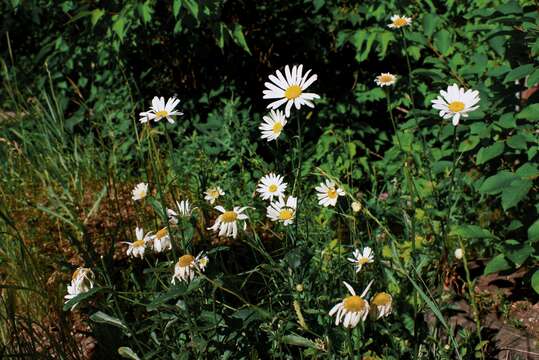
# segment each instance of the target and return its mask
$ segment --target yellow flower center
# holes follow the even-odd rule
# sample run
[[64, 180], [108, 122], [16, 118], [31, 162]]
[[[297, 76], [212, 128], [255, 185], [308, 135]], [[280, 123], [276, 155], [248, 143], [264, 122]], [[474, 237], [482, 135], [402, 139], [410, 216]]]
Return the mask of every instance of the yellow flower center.
[[162, 111], [159, 111], [155, 113], [158, 118], [166, 117], [168, 116], [168, 112], [164, 110], [160, 110]]
[[218, 190], [216, 189], [210, 189], [208, 192], [209, 196], [213, 197], [211, 198], [216, 198], [220, 195]]
[[398, 18], [393, 21], [393, 25], [396, 27], [400, 27], [404, 26], [408, 24], [407, 20], [406, 20], [403, 18]]
[[275, 134], [280, 134], [282, 130], [283, 126], [282, 123], [278, 122], [277, 122], [273, 125], [272, 130], [272, 132]]
[[278, 190], [278, 186], [276, 184], [272, 184], [268, 187], [268, 191], [272, 193], [277, 191]]
[[136, 248], [140, 247], [144, 247], [145, 243], [144, 240], [138, 240], [134, 242], [133, 241], [132, 247]]
[[327, 195], [330, 199], [334, 199], [336, 198], [338, 194], [337, 195], [337, 190], [334, 188], [330, 188], [327, 193]]
[[369, 262], [369, 258], [365, 257], [363, 257], [359, 259], [358, 258], [357, 262], [360, 266], [361, 265], [365, 264]]
[[345, 310], [352, 312], [358, 312], [362, 311], [365, 307], [366, 302], [360, 297], [356, 295], [352, 295], [354, 296], [349, 296], [344, 299], [343, 302], [343, 306]]
[[166, 227], [164, 228], [163, 228], [156, 233], [155, 237], [158, 239], [160, 239], [166, 236], [167, 234], [168, 236], [168, 231]]
[[293, 85], [289, 87], [288, 88], [285, 92], [284, 96], [289, 100], [293, 100], [301, 95], [302, 91], [300, 86], [298, 85]]
[[384, 83], [389, 83], [393, 81], [393, 76], [385, 74], [386, 75], [382, 75], [378, 76], [378, 78], [379, 82]]
[[279, 214], [279, 219], [284, 221], [292, 219], [294, 215], [294, 213], [292, 209], [282, 209]]
[[193, 263], [194, 259], [195, 258], [191, 255], [184, 255], [180, 257], [178, 261], [178, 265], [181, 267], [185, 267], [189, 266]]
[[222, 222], [226, 222], [227, 223], [233, 222], [237, 219], [238, 215], [235, 211], [225, 211], [221, 216], [221, 218]]
[[452, 112], [456, 113], [461, 111], [464, 109], [465, 105], [463, 102], [459, 101], [453, 101], [448, 105], [448, 109]]
[[371, 302], [375, 305], [377, 306], [381, 306], [386, 305], [391, 303], [392, 299], [390, 295], [384, 292], [376, 294]]

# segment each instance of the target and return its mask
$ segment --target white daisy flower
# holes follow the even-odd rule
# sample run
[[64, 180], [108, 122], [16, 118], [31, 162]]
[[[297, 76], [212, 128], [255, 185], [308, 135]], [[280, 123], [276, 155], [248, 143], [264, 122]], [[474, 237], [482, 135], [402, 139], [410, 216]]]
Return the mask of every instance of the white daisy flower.
[[287, 122], [286, 118], [283, 112], [279, 110], [271, 110], [268, 116], [263, 116], [263, 121], [259, 127], [262, 133], [261, 139], [267, 139], [268, 142], [277, 139], [280, 135], [283, 129]]
[[317, 196], [319, 201], [319, 205], [323, 205], [325, 207], [332, 206], [336, 206], [338, 196], [344, 196], [345, 194], [344, 190], [338, 188], [334, 182], [328, 179], [326, 179], [325, 183], [323, 182], [317, 187], [314, 189], [318, 192]]
[[172, 249], [172, 246], [170, 236], [166, 227], [164, 227], [155, 234], [156, 235], [151, 236], [151, 240], [153, 241], [153, 247], [154, 251], [159, 253], [163, 251]]
[[237, 222], [239, 221], [243, 221], [243, 229], [246, 230], [246, 225], [245, 221], [249, 217], [242, 212], [248, 207], [234, 207], [233, 210], [227, 211], [221, 206], [216, 206], [215, 209], [221, 212], [217, 219], [212, 227], [208, 228], [208, 230], [212, 230], [216, 233], [219, 229], [219, 236], [224, 236], [236, 238], [238, 233]]
[[287, 187], [287, 183], [284, 182], [284, 178], [280, 175], [277, 175], [273, 173], [269, 173], [269, 174], [262, 177], [258, 184], [257, 190], [255, 191], [259, 192], [263, 200], [268, 200], [273, 201], [273, 197], [282, 197]]
[[209, 188], [205, 191], [205, 195], [204, 199], [212, 204], [214, 204], [217, 199], [221, 196], [225, 195], [225, 192], [218, 186]]
[[268, 206], [267, 211], [267, 217], [273, 221], [277, 221], [281, 222], [286, 226], [293, 223], [297, 206], [297, 198], [292, 196], [289, 196], [286, 201], [286, 203], [283, 197], [279, 197], [278, 202], [273, 202]]
[[145, 112], [141, 112], [139, 115], [140, 117], [139, 121], [142, 123], [145, 123], [151, 120], [157, 122], [164, 118], [166, 118], [168, 122], [172, 124], [175, 123], [173, 116], [180, 116], [184, 113], [175, 110], [176, 106], [179, 104], [180, 100], [173, 97], [169, 98], [165, 103], [164, 97], [159, 97], [155, 96], [152, 100], [152, 105], [149, 111]]
[[448, 87], [447, 92], [442, 90], [440, 91], [440, 95], [434, 100], [432, 100], [432, 107], [435, 109], [440, 110], [439, 115], [445, 119], [452, 118], [452, 123], [455, 127], [458, 125], [461, 117], [468, 117], [468, 113], [479, 108], [479, 106], [474, 106], [480, 101], [479, 92], [476, 90], [466, 90], [463, 88], [459, 88], [457, 84], [454, 84]]
[[137, 184], [133, 190], [132, 191], [132, 199], [135, 201], [140, 200], [146, 197], [148, 190], [148, 184], [143, 182], [138, 184]]
[[395, 84], [396, 80], [397, 80], [396, 76], [390, 73], [382, 73], [376, 77], [374, 81], [379, 87], [388, 86]]
[[[79, 267], [72, 275], [72, 279], [70, 285], [67, 286], [67, 294], [63, 297], [66, 299], [66, 303], [78, 295], [86, 292], [93, 288], [94, 284], [95, 276], [93, 272], [90, 268]], [[76, 307], [74, 306], [70, 309], [72, 310]]]
[[129, 245], [127, 251], [127, 255], [133, 257], [139, 257], [143, 259], [146, 246], [146, 243], [152, 240], [150, 233], [144, 234], [144, 230], [142, 228], [136, 227], [135, 232], [137, 241], [131, 242], [121, 242]]
[[189, 201], [190, 200], [183, 200], [181, 201], [176, 203], [178, 211], [178, 213], [175, 211], [171, 209], [167, 209], [167, 213], [169, 220], [170, 223], [176, 225], [178, 224], [178, 216], [181, 217], [185, 217], [187, 218], [191, 216], [193, 212], [198, 207], [192, 207]]
[[303, 65], [298, 66], [294, 65], [291, 71], [289, 66], [285, 65], [285, 71], [286, 79], [278, 69], [275, 75], [270, 75], [268, 79], [272, 82], [265, 82], [264, 99], [279, 99], [269, 104], [267, 108], [276, 109], [286, 103], [285, 112], [286, 117], [290, 117], [290, 110], [293, 104], [299, 110], [302, 105], [306, 105], [314, 109], [313, 100], [321, 97], [314, 93], [307, 93], [303, 92], [317, 79], [317, 75], [313, 75], [309, 77], [311, 70], [308, 70], [303, 76]]
[[454, 255], [456, 259], [461, 260], [463, 257], [464, 256], [464, 252], [462, 248], [458, 248], [454, 251]]
[[392, 298], [390, 294], [383, 292], [375, 294], [375, 295], [371, 301], [371, 304], [376, 313], [378, 319], [387, 316], [391, 313], [392, 309]]
[[188, 282], [192, 280], [196, 276], [195, 270], [204, 271], [209, 261], [209, 259], [202, 251], [196, 258], [189, 254], [181, 256], [175, 266], [175, 272], [172, 278], [172, 284], [175, 284], [176, 280]]
[[366, 318], [369, 312], [369, 303], [363, 298], [367, 293], [372, 283], [372, 280], [361, 295], [357, 296], [353, 288], [347, 282], [343, 282], [351, 294], [351, 295], [344, 298], [341, 302], [337, 304], [330, 310], [329, 315], [331, 316], [335, 315], [336, 317], [335, 325], [339, 325], [342, 321], [344, 328], [354, 328], [361, 321], [365, 321]]
[[412, 21], [413, 20], [409, 17], [397, 15], [394, 15], [390, 17], [391, 23], [387, 25], [390, 28], [400, 28], [402, 27], [411, 25]]
[[355, 249], [353, 253], [353, 258], [348, 258], [347, 260], [353, 263], [356, 267], [356, 273], [360, 271], [362, 268], [364, 264], [370, 263], [374, 262], [374, 253], [373, 253], [371, 248], [369, 247], [365, 247], [362, 252], [358, 249]]

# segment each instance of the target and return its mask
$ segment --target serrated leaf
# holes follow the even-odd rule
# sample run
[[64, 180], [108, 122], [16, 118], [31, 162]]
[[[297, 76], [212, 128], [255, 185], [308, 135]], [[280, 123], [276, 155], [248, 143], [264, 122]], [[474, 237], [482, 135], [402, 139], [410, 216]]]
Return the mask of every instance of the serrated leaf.
[[515, 175], [511, 172], [504, 170], [486, 179], [481, 185], [478, 191], [482, 194], [495, 194], [500, 192], [511, 183], [515, 179]]
[[92, 26], [95, 26], [97, 23], [105, 13], [106, 12], [102, 9], [94, 9], [91, 13], [91, 22]]
[[489, 274], [507, 270], [513, 268], [505, 258], [503, 254], [499, 254], [490, 260], [488, 264], [486, 266], [484, 270], [484, 275], [488, 275]]
[[489, 146], [483, 147], [479, 150], [479, 151], [477, 155], [477, 159], [476, 161], [477, 165], [483, 164], [484, 163], [497, 157], [503, 153], [505, 146], [503, 141], [499, 141]]

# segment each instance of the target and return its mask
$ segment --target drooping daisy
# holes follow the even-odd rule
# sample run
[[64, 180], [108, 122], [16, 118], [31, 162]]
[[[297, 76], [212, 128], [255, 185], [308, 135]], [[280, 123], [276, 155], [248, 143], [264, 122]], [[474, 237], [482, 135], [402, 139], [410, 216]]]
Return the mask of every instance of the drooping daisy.
[[165, 227], [160, 230], [154, 235], [150, 238], [153, 240], [153, 247], [154, 251], [159, 253], [163, 251], [172, 249], [172, 246], [170, 236], [166, 227]]
[[391, 23], [387, 25], [390, 28], [400, 28], [405, 26], [409, 26], [412, 22], [412, 19], [409, 17], [397, 15], [394, 15], [390, 17]]
[[439, 115], [445, 119], [452, 118], [452, 124], [456, 126], [458, 125], [461, 117], [468, 117], [468, 113], [479, 108], [480, 107], [475, 105], [480, 101], [479, 92], [476, 90], [459, 88], [457, 84], [454, 84], [448, 87], [447, 92], [443, 90], [440, 91], [440, 95], [434, 100], [432, 100], [432, 107], [435, 109], [440, 110]]
[[329, 313], [330, 316], [336, 315], [335, 325], [339, 325], [342, 321], [344, 328], [354, 328], [361, 321], [365, 321], [366, 318], [369, 312], [369, 303], [363, 298], [367, 293], [372, 283], [372, 280], [361, 295], [357, 296], [353, 288], [347, 282], [343, 282], [349, 291], [351, 295], [346, 297], [332, 308]]
[[258, 184], [257, 191], [259, 193], [263, 200], [268, 200], [273, 201], [273, 197], [282, 197], [287, 187], [287, 183], [284, 182], [284, 178], [280, 175], [277, 175], [273, 173], [269, 173], [269, 174], [262, 177]]
[[180, 116], [184, 113], [175, 110], [176, 106], [179, 104], [180, 100], [173, 97], [169, 98], [165, 104], [164, 96], [159, 98], [157, 96], [152, 99], [152, 105], [149, 111], [145, 112], [141, 112], [139, 115], [140, 117], [139, 122], [144, 123], [153, 120], [157, 122], [164, 118], [166, 118], [168, 122], [172, 124], [175, 123], [173, 116]]
[[456, 259], [461, 260], [463, 257], [464, 256], [464, 252], [462, 248], [458, 248], [454, 251], [454, 255]]
[[[72, 275], [72, 279], [70, 285], [67, 286], [67, 294], [63, 297], [66, 299], [66, 303], [78, 295], [86, 292], [93, 288], [94, 284], [95, 276], [93, 272], [90, 268], [79, 267]], [[76, 307], [74, 306], [70, 309], [72, 310]]]
[[176, 280], [188, 282], [192, 280], [196, 276], [195, 270], [197, 269], [202, 272], [206, 269], [205, 268], [209, 261], [209, 258], [202, 252], [195, 257], [189, 254], [181, 256], [175, 266], [175, 272], [172, 278], [172, 284], [175, 284]]
[[249, 217], [242, 212], [248, 207], [235, 207], [231, 210], [227, 211], [224, 207], [220, 206], [216, 206], [215, 209], [221, 213], [216, 220], [213, 226], [207, 229], [216, 232], [219, 230], [219, 236], [224, 236], [236, 238], [238, 231], [237, 221], [243, 221], [243, 229], [246, 230], [246, 224], [245, 220]]
[[395, 84], [396, 80], [397, 80], [396, 76], [390, 73], [382, 73], [376, 77], [374, 81], [379, 87], [388, 86]]
[[279, 197], [278, 201], [272, 203], [268, 206], [267, 211], [267, 217], [274, 221], [282, 222], [286, 226], [293, 223], [297, 206], [297, 197], [289, 196], [285, 202], [284, 197]]
[[135, 201], [137, 201], [142, 199], [146, 197], [148, 190], [148, 184], [143, 182], [138, 184], [135, 187], [132, 191], [132, 199]]
[[287, 122], [286, 118], [283, 112], [279, 110], [271, 110], [269, 115], [263, 117], [263, 121], [259, 127], [262, 133], [261, 138], [269, 141], [276, 140], [280, 135], [283, 129]]
[[290, 111], [293, 104], [299, 110], [302, 105], [306, 105], [312, 108], [314, 107], [313, 100], [321, 97], [314, 93], [307, 93], [303, 92], [317, 79], [317, 75], [313, 75], [309, 77], [311, 70], [308, 70], [303, 76], [303, 65], [298, 66], [294, 65], [291, 71], [289, 66], [285, 65], [285, 73], [286, 77], [277, 69], [276, 75], [270, 75], [268, 79], [272, 82], [265, 82], [264, 99], [279, 99], [269, 103], [268, 108], [275, 109], [286, 103], [285, 112], [286, 117], [290, 117]]
[[144, 230], [142, 228], [136, 227], [135, 232], [137, 241], [131, 242], [122, 242], [129, 245], [127, 252], [127, 256], [138, 257], [143, 258], [147, 242], [151, 241], [152, 237], [151, 238], [151, 233], [144, 234]]
[[362, 207], [361, 203], [358, 201], [353, 201], [351, 205], [353, 212], [354, 212], [358, 213], [357, 212], [361, 211]]
[[332, 206], [336, 206], [338, 196], [344, 196], [345, 194], [344, 190], [336, 186], [335, 182], [328, 179], [326, 179], [325, 183], [323, 182], [317, 187], [314, 189], [318, 192], [317, 196], [319, 201], [319, 205], [323, 205], [325, 207]]
[[181, 201], [176, 203], [178, 211], [178, 213], [175, 211], [171, 209], [167, 209], [167, 213], [169, 220], [170, 223], [176, 225], [178, 224], [178, 216], [181, 217], [185, 217], [187, 218], [191, 216], [193, 212], [198, 207], [192, 207], [189, 201], [190, 200], [183, 200]]
[[392, 298], [390, 294], [383, 292], [376, 294], [371, 301], [371, 305], [376, 313], [377, 319], [387, 316], [391, 313], [392, 309]]
[[205, 200], [210, 202], [210, 204], [214, 204], [217, 199], [221, 196], [225, 195], [225, 192], [218, 186], [214, 187], [211, 187], [206, 190], [205, 195]]
[[374, 253], [373, 253], [371, 248], [369, 247], [365, 247], [362, 252], [358, 249], [355, 249], [353, 253], [353, 258], [348, 258], [347, 260], [351, 262], [355, 265], [356, 269], [356, 273], [359, 272], [362, 268], [364, 264], [370, 263], [374, 262]]

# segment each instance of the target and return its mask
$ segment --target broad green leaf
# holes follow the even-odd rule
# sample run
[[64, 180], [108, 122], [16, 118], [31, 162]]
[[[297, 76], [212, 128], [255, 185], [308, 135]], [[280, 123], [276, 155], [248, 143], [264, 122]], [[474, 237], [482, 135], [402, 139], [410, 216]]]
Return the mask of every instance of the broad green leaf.
[[449, 48], [450, 50], [451, 39], [451, 35], [448, 30], [442, 29], [435, 34], [433, 44], [434, 42], [434, 47], [440, 51], [443, 55], [447, 55]]
[[539, 270], [536, 270], [531, 279], [531, 285], [535, 292], [539, 294]]
[[182, 0], [174, 0], [173, 3], [172, 10], [173, 8], [173, 16], [176, 17], [178, 16], [182, 3]]
[[527, 233], [528, 235], [528, 240], [532, 242], [539, 240], [539, 219], [537, 219], [528, 229]]
[[112, 28], [114, 32], [115, 32], [122, 42], [125, 35], [125, 29], [126, 21], [124, 17], [118, 16], [114, 22]]
[[150, 5], [148, 1], [144, 2], [146, 3], [140, 4], [137, 6], [138, 10], [142, 19], [145, 24], [150, 22], [152, 17], [153, 9]]
[[530, 88], [534, 86], [538, 83], [539, 83], [539, 68], [535, 68], [535, 69], [530, 75], [527, 80], [527, 86]]
[[131, 348], [127, 347], [122, 347], [118, 348], [118, 354], [124, 358], [135, 360], [140, 360], [140, 359], [137, 355]]
[[435, 30], [439, 17], [437, 14], [433, 13], [428, 13], [430, 14], [426, 14], [423, 18], [423, 27], [425, 36], [429, 37], [430, 38], [433, 34]]
[[460, 152], [466, 152], [472, 150], [479, 144], [480, 140], [479, 136], [470, 136], [470, 137], [460, 143], [458, 150]]
[[495, 194], [500, 192], [512, 182], [517, 177], [512, 172], [506, 171], [500, 171], [500, 172], [486, 179], [480, 186], [479, 191], [482, 194]]
[[465, 224], [463, 225], [456, 225], [451, 228], [450, 235], [456, 236], [454, 235], [460, 236], [464, 238], [496, 238], [489, 231], [482, 228], [476, 225], [469, 225]]
[[97, 23], [105, 13], [106, 12], [102, 9], [94, 9], [91, 13], [91, 22], [92, 26], [95, 26]]
[[516, 134], [508, 138], [506, 141], [508, 145], [509, 146], [514, 149], [526, 150], [528, 148], [527, 146], [526, 137], [520, 134]]
[[91, 315], [90, 318], [93, 321], [99, 323], [103, 323], [115, 326], [120, 328], [126, 331], [128, 331], [127, 327], [121, 320], [117, 318], [100, 311], [97, 311], [97, 312]]
[[534, 68], [533, 64], [526, 64], [518, 67], [510, 71], [506, 76], [504, 80], [504, 84], [505, 83], [521, 79], [528, 75], [532, 72]]
[[488, 275], [489, 274], [507, 270], [513, 268], [505, 258], [503, 254], [499, 254], [490, 260], [488, 264], [486, 266], [484, 270], [484, 275]]
[[316, 348], [316, 346], [314, 342], [308, 339], [301, 336], [295, 335], [284, 335], [282, 339], [283, 343], [290, 345], [301, 346], [305, 347]]
[[482, 147], [479, 151], [477, 155], [477, 159], [476, 161], [477, 165], [483, 164], [484, 163], [492, 159], [497, 157], [502, 154], [505, 147], [504, 142], [502, 141], [498, 141], [491, 145], [486, 147]]
[[535, 104], [533, 104], [528, 106], [521, 111], [521, 112], [516, 115], [517, 119], [523, 119], [531, 121], [535, 121], [539, 120], [539, 103]]
[[527, 244], [524, 245], [518, 248], [507, 251], [507, 257], [518, 267], [522, 266], [524, 263], [534, 252], [535, 251], [533, 247]]
[[183, 2], [195, 18], [196, 19], [198, 20], [199, 9], [197, 1], [193, 0], [183, 0]]
[[504, 188], [502, 195], [502, 206], [504, 210], [506, 210], [512, 207], [517, 205], [520, 201], [524, 199], [533, 185], [533, 182], [529, 180], [517, 179], [511, 183], [509, 187]]

